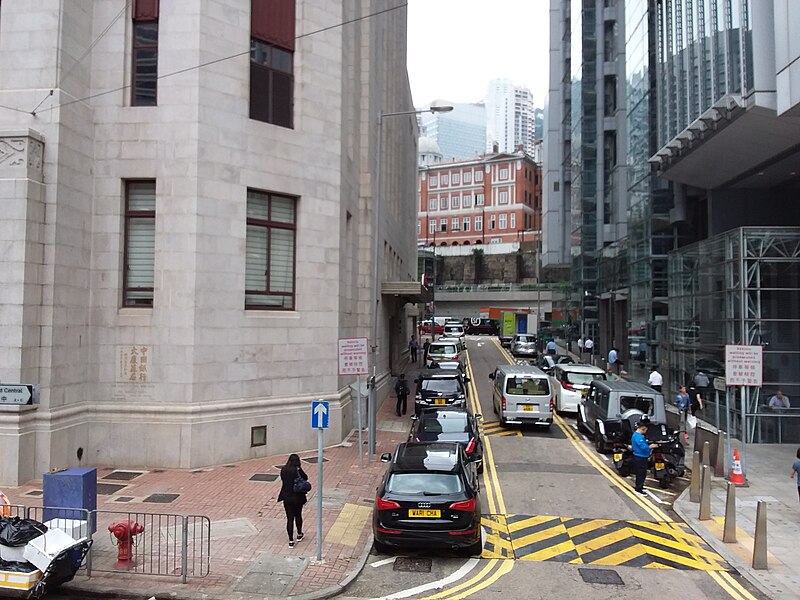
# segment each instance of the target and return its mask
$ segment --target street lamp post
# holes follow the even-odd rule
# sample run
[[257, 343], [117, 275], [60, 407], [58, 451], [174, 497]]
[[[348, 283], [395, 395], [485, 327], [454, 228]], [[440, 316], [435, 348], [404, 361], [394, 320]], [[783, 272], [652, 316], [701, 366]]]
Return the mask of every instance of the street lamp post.
[[377, 375], [378, 321], [380, 302], [380, 216], [383, 196], [382, 186], [383, 119], [390, 117], [421, 114], [427, 112], [435, 113], [452, 111], [454, 106], [434, 105], [427, 109], [395, 112], [379, 112], [377, 123], [378, 134], [377, 147], [377, 159], [375, 183], [375, 201], [373, 225], [373, 291], [371, 321], [371, 341], [370, 339], [372, 370], [368, 412], [369, 416], [368, 445], [368, 462], [371, 462], [371, 457], [375, 453], [376, 437]]

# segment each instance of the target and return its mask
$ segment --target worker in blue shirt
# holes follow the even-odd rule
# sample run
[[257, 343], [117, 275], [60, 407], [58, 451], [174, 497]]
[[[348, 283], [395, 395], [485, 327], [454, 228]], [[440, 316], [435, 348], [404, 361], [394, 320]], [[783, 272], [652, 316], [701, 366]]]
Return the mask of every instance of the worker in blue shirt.
[[552, 355], [556, 355], [557, 351], [557, 347], [555, 342], [552, 338], [547, 342], [546, 346], [546, 350], [548, 354]]
[[632, 436], [633, 464], [635, 476], [635, 493], [641, 496], [647, 496], [643, 489], [644, 483], [646, 476], [651, 449], [656, 447], [658, 444], [648, 444], [645, 435], [650, 421], [644, 418], [636, 424], [636, 430]]

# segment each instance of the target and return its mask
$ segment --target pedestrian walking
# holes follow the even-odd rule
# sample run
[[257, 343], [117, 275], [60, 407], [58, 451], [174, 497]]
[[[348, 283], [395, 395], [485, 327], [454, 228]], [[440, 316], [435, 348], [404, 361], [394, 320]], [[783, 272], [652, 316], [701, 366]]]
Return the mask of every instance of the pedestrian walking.
[[409, 390], [407, 382], [405, 378], [405, 374], [401, 373], [399, 376], [394, 389], [397, 397], [396, 404], [396, 415], [399, 416], [407, 414], [407, 398]]
[[287, 532], [289, 539], [289, 548], [294, 547], [294, 528], [296, 524], [297, 534], [297, 542], [301, 542], [304, 537], [303, 528], [302, 508], [307, 501], [306, 493], [311, 488], [309, 483], [305, 492], [295, 491], [300, 488], [298, 480], [308, 482], [308, 476], [302, 469], [299, 456], [293, 453], [289, 455], [287, 462], [281, 469], [280, 475], [282, 483], [282, 487], [277, 500], [283, 502], [287, 520]]
[[687, 418], [691, 404], [691, 400], [685, 386], [679, 386], [679, 392], [676, 396], [675, 401], [680, 413], [680, 418], [685, 439], [689, 438], [687, 423]]
[[590, 364], [594, 364], [594, 360], [593, 356], [594, 350], [594, 343], [591, 337], [587, 336], [584, 342], [584, 349], [588, 356], [588, 360]]
[[582, 356], [584, 351], [584, 337], [582, 336], [581, 335], [577, 341], [579, 360], [582, 360]]
[[698, 371], [694, 377], [693, 380], [694, 387], [701, 389], [701, 390], [709, 387], [710, 383], [708, 376], [701, 371]]
[[412, 363], [416, 365], [418, 361], [418, 356], [419, 344], [415, 336], [413, 334], [409, 343], [410, 357]]
[[660, 393], [662, 392], [663, 377], [658, 370], [656, 366], [653, 366], [650, 375], [648, 379], [648, 384], [651, 388]]
[[643, 488], [646, 477], [649, 460], [652, 448], [656, 448], [657, 444], [648, 444], [645, 436], [649, 423], [645, 417], [636, 424], [636, 430], [632, 436], [633, 464], [635, 476], [635, 482], [634, 489], [635, 493], [641, 496], [647, 496]]
[[690, 399], [690, 404], [689, 409], [691, 416], [695, 416], [697, 412], [701, 411], [703, 408], [703, 403], [701, 390], [696, 387], [693, 387], [688, 390], [688, 392]]
[[548, 354], [552, 355], [556, 355], [557, 351], [557, 347], [555, 342], [552, 338], [547, 342], [546, 346], [546, 350]]
[[608, 367], [609, 370], [614, 370], [618, 375], [620, 370], [619, 366], [618, 353], [615, 347], [613, 345], [609, 351], [607, 359]]
[[796, 455], [797, 460], [793, 463], [792, 468], [790, 472], [790, 477], [796, 479], [797, 486], [798, 490], [798, 496], [800, 499], [800, 448], [798, 448]]
[[422, 357], [423, 367], [427, 367], [428, 357], [428, 351], [431, 343], [430, 339], [426, 338], [423, 344], [422, 351]]

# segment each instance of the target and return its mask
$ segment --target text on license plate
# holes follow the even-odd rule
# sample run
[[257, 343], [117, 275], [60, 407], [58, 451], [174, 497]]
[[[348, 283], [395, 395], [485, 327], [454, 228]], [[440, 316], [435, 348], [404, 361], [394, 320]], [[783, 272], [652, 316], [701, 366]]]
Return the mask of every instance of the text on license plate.
[[446, 404], [446, 399], [442, 398], [438, 398], [434, 400], [434, 404], [438, 405], [442, 405]]
[[522, 410], [527, 412], [531, 412], [535, 411], [538, 407], [538, 405], [534, 405], [526, 404], [527, 405], [522, 405]]
[[662, 470], [665, 468], [665, 464], [662, 462], [656, 462], [655, 465], [655, 469], [658, 470]]
[[615, 453], [613, 456], [614, 461], [618, 461], [622, 459], [622, 454], [620, 453]]
[[441, 511], [438, 509], [409, 509], [408, 513], [409, 517], [420, 518], [439, 518], [441, 515]]

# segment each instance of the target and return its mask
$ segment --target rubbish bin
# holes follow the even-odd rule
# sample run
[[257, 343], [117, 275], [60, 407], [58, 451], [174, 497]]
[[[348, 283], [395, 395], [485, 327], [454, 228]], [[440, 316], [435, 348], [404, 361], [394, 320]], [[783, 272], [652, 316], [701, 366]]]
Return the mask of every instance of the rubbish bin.
[[[95, 468], [72, 468], [60, 471], [43, 474], [43, 488], [44, 522], [53, 519], [86, 519], [86, 514], [82, 511], [89, 511], [90, 533], [96, 532], [96, 524], [91, 516], [97, 507], [97, 473]], [[62, 509], [83, 509], [73, 511]]]

